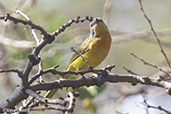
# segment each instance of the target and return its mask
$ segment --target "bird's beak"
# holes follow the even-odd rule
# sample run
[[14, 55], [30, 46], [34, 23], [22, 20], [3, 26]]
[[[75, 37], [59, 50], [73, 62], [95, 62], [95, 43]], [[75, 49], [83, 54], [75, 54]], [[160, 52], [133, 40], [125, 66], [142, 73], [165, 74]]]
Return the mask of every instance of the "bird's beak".
[[98, 23], [99, 22], [103, 22], [103, 20], [101, 18], [97, 17], [98, 18], [94, 18], [90, 24], [91, 27]]

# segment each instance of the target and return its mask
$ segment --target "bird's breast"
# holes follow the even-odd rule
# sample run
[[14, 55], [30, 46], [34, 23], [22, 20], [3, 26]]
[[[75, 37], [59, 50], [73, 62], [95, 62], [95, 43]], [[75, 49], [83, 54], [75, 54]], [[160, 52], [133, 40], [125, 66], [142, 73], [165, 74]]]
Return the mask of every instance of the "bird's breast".
[[85, 59], [86, 57], [89, 63], [92, 67], [96, 67], [98, 65], [104, 60], [108, 53], [110, 48], [111, 42], [111, 38], [95, 38], [92, 43], [90, 47], [89, 54], [88, 52], [86, 56], [85, 54]]

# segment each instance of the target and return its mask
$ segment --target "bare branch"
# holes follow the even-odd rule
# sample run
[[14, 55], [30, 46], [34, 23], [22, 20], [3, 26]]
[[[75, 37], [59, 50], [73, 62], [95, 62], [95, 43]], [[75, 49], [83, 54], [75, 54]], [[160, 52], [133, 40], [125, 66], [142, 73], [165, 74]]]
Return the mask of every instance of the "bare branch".
[[41, 70], [39, 73], [34, 76], [33, 75], [29, 82], [29, 85], [32, 83], [41, 76], [47, 73], [52, 73], [52, 75], [54, 71], [55, 72], [57, 67], [59, 67], [59, 65], [56, 65], [51, 68], [45, 70]]
[[35, 29], [41, 32], [41, 34], [42, 34], [46, 37], [48, 37], [48, 33], [40, 26], [35, 24], [30, 21], [26, 21], [21, 19], [16, 18], [7, 13], [7, 15], [2, 18], [3, 17], [0, 17], [6, 21], [9, 20], [14, 22], [15, 24], [20, 23], [25, 24], [23, 25], [28, 25], [33, 29]]
[[17, 24], [17, 23], [21, 23], [25, 25], [29, 25], [32, 29], [36, 29], [36, 30], [40, 31], [40, 32], [43, 36], [43, 38], [38, 45], [34, 48], [32, 52], [28, 57], [29, 59], [23, 71], [22, 78], [22, 85], [26, 87], [29, 85], [28, 81], [28, 77], [34, 65], [38, 64], [40, 62], [40, 58], [38, 56], [42, 48], [46, 46], [48, 43], [52, 43], [54, 41], [55, 37], [56, 36], [60, 34], [62, 32], [68, 27], [72, 25], [71, 24], [75, 23], [84, 22], [86, 20], [90, 21], [89, 22], [93, 20], [93, 18], [92, 17], [88, 17], [88, 16], [84, 18], [77, 17], [77, 19], [74, 19], [70, 20], [65, 24], [61, 26], [58, 30], [53, 33], [49, 33], [44, 30], [43, 27], [40, 26], [33, 23], [29, 20], [30, 21], [27, 21], [20, 19], [14, 17], [9, 14], [8, 14], [5, 16], [0, 17], [0, 19], [4, 19], [5, 21], [9, 20], [12, 21]]
[[90, 17], [88, 16], [84, 18], [80, 18], [79, 15], [76, 19], [72, 19], [68, 21], [68, 22], [64, 24], [58, 29], [54, 32], [52, 34], [53, 38], [55, 36], [57, 36], [67, 28], [68, 27], [72, 25], [70, 24], [77, 23], [81, 22], [81, 23], [87, 20], [87, 21], [91, 22], [93, 19], [93, 17]]
[[103, 19], [107, 24], [109, 21], [111, 11], [112, 1], [113, 0], [106, 0], [105, 5], [104, 3], [103, 15]]
[[[31, 29], [33, 38], [34, 38], [38, 47], [39, 44], [39, 40], [34, 29]], [[28, 16], [19, 10], [17, 9], [15, 9], [15, 11], [16, 13], [21, 15], [22, 16], [28, 20], [26, 21], [31, 21]], [[42, 67], [42, 62], [40, 58], [39, 64], [38, 74], [40, 71], [41, 73]], [[40, 82], [44, 81], [43, 80], [41, 76], [40, 77]], [[40, 57], [40, 55], [38, 55], [39, 59]]]
[[[121, 34], [113, 36], [112, 40], [113, 41], [111, 42], [116, 44], [126, 42], [131, 40], [140, 39], [147, 40], [149, 43], [149, 41], [151, 42], [155, 42], [151, 39], [149, 39], [149, 37], [152, 38], [152, 34], [151, 31], [142, 31], [138, 32], [132, 33]], [[1, 35], [0, 36], [0, 43], [5, 45], [10, 46], [26, 48], [32, 48], [34, 46], [34, 42], [30, 41], [26, 41], [22, 40], [23, 41], [12, 40], [12, 38], [8, 38]], [[73, 44], [74, 43], [69, 43], [65, 44], [57, 43], [56, 46], [54, 46], [56, 50], [60, 50], [69, 49], [71, 46], [76, 45], [77, 45], [81, 42], [79, 41], [77, 42]], [[171, 30], [169, 29], [165, 29], [163, 30], [159, 30], [155, 32], [159, 35], [157, 36], [163, 37], [170, 36], [171, 34]], [[170, 44], [166, 42], [162, 42], [163, 46], [168, 47], [166, 48], [171, 48]], [[111, 33], [115, 32], [114, 30], [110, 30], [111, 32]]]
[[[22, 16], [28, 20], [26, 21], [31, 21], [29, 17], [18, 9], [15, 9], [14, 13], [15, 11], [16, 13], [21, 15]], [[34, 29], [31, 29], [32, 33], [33, 36], [35, 40], [37, 45], [39, 44], [39, 40]]]
[[[29, 89], [28, 90], [27, 88], [25, 92], [30, 95], [37, 99], [39, 102], [43, 102], [47, 104], [46, 107], [41, 108], [37, 108], [38, 106], [36, 101], [35, 104], [36, 102], [35, 106], [34, 104], [29, 107], [20, 108], [19, 110], [17, 109], [3, 109], [3, 112], [13, 113], [17, 112], [16, 113], [18, 112], [19, 113], [26, 113], [32, 111], [38, 111], [51, 110], [55, 110], [60, 111], [66, 114], [72, 113], [74, 109], [75, 105], [75, 97], [78, 97], [76, 93], [72, 92], [69, 92], [66, 98], [52, 99], [44, 98], [40, 96], [33, 91]], [[55, 106], [48, 106], [48, 104], [52, 104]]]
[[55, 75], [57, 75], [57, 74], [61, 76], [67, 75], [68, 74], [79, 75], [83, 75], [87, 73], [91, 73], [90, 72], [98, 74], [99, 72], [103, 72], [110, 71], [116, 66], [114, 65], [110, 65], [106, 67], [103, 69], [90, 69], [83, 71], [59, 71], [55, 69], [60, 65], [55, 65], [54, 67], [41, 71], [40, 73], [34, 76], [30, 79], [29, 84], [33, 83], [33, 81], [34, 81], [42, 75], [49, 73], [51, 73]]
[[61, 99], [50, 99], [42, 97], [36, 93], [32, 90], [30, 89], [26, 89], [25, 92], [30, 95], [34, 98], [38, 100], [40, 103], [53, 104], [58, 105], [62, 105], [62, 107], [65, 103], [65, 101]]
[[22, 71], [21, 71], [17, 69], [2, 69], [1, 71], [0, 69], [0, 73], [4, 73], [11, 72], [17, 73], [20, 78], [21, 78], [22, 74]]
[[[71, 71], [62, 72], [54, 70], [51, 69], [51, 73], [62, 75], [69, 74], [69, 73], [77, 75], [79, 74], [82, 75], [85, 73], [91, 72], [98, 73], [98, 75], [97, 77], [93, 76], [87, 77], [82, 77], [78, 79], [75, 79], [71, 80], [65, 79], [54, 81], [47, 83], [43, 83], [33, 84], [29, 86], [30, 89], [34, 91], [41, 90], [45, 90], [58, 89], [68, 87], [77, 88], [81, 86], [92, 86], [97, 85], [95, 86], [100, 86], [106, 82], [115, 83], [121, 82], [125, 82], [130, 83], [135, 86], [136, 84], [141, 83], [139, 84], [149, 85], [165, 88], [167, 92], [170, 96], [171, 92], [171, 83], [166, 81], [158, 80], [158, 78], [151, 78], [147, 76], [142, 76], [127, 74], [121, 74], [107, 73], [106, 71], [102, 70], [81, 71], [77, 72]], [[17, 87], [13, 94], [6, 100], [1, 102], [0, 104], [0, 108], [7, 108], [13, 106], [14, 106], [27, 97], [23, 92], [25, 91], [25, 89], [19, 86], [20, 87]], [[17, 100], [16, 98], [17, 95]], [[10, 102], [7, 102], [8, 101]]]
[[139, 0], [140, 7], [140, 11], [141, 10], [143, 14], [150, 26], [151, 30], [153, 33], [158, 43], [161, 50], [161, 52], [165, 58], [168, 65], [171, 70], [171, 66], [168, 58], [163, 48], [159, 38], [156, 32], [155, 31], [151, 21], [147, 15], [146, 14], [143, 8], [142, 2], [143, 1]]
[[125, 70], [129, 73], [135, 75], [140, 75], [132, 71], [124, 66], [123, 67], [124, 71]]
[[13, 40], [12, 38], [8, 38], [4, 36], [0, 35], [0, 44], [4, 44], [4, 45], [17, 47], [22, 48], [32, 48], [34, 44], [34, 42], [30, 41], [23, 40], [21, 41]]
[[[97, 77], [92, 76], [88, 77], [84, 77], [77, 79], [70, 80], [66, 79], [59, 80], [47, 83], [39, 84], [35, 84], [30, 86], [31, 89], [35, 91], [38, 90], [42, 90], [59, 89], [65, 87], [70, 87], [77, 88], [81, 86], [92, 86], [97, 85], [97, 86], [101, 85], [106, 82], [115, 83], [121, 82], [125, 82], [130, 83], [135, 86], [136, 84], [141, 83], [139, 84], [150, 85], [164, 88], [168, 92], [169, 96], [171, 92], [171, 83], [166, 81], [159, 81], [158, 78], [151, 78], [147, 76], [140, 76], [128, 74], [120, 74], [108, 73], [100, 72], [102, 73], [97, 73], [100, 75]], [[78, 72], [75, 72], [75, 74], [78, 74]], [[81, 72], [80, 74], [82, 74]]]
[[141, 58], [140, 58], [133, 53], [130, 53], [130, 55], [131, 55], [142, 62], [146, 65], [147, 65], [159, 70], [160, 71], [168, 75], [169, 76], [171, 75], [166, 71], [160, 67], [156, 66], [158, 65], [152, 64], [150, 63]]
[[146, 99], [144, 99], [144, 104], [148, 107], [146, 108], [151, 108], [159, 110], [165, 112], [167, 114], [171, 114], [171, 111], [169, 111], [160, 106], [155, 106], [148, 104]]
[[65, 111], [65, 114], [68, 114], [73, 112], [74, 110], [75, 105], [74, 105], [76, 100], [75, 97], [77, 96], [73, 95], [76, 93], [72, 92], [69, 92], [68, 95], [68, 100], [69, 104], [67, 109], [69, 110]]

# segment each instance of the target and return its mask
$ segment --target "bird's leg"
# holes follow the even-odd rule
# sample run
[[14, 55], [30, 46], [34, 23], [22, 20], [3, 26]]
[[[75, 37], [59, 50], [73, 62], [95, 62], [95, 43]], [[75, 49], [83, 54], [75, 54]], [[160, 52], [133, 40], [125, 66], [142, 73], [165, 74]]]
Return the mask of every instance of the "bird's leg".
[[89, 63], [88, 65], [88, 70], [92, 71], [93, 69], [93, 68]]

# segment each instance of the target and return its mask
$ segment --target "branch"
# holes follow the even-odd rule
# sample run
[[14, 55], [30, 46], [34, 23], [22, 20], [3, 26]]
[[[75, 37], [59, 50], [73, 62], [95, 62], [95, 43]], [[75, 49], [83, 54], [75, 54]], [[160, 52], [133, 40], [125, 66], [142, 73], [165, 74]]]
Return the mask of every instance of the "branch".
[[[79, 75], [77, 74], [83, 75], [84, 73], [93, 72], [98, 74], [98, 76], [97, 77], [93, 76], [87, 77], [82, 77], [78, 79], [68, 80], [69, 79], [64, 79], [51, 82], [47, 83], [41, 83], [30, 85], [30, 87], [29, 88], [34, 91], [41, 90], [45, 90], [58, 89], [66, 87], [69, 88], [67, 87], [77, 88], [81, 86], [88, 86], [86, 87], [97, 85], [95, 86], [100, 86], [104, 84], [106, 82], [114, 83], [123, 82], [130, 83], [134, 86], [139, 83], [139, 84], [150, 85], [164, 88], [170, 96], [171, 92], [171, 83], [166, 81], [159, 80], [158, 78], [151, 78], [147, 76], [140, 76], [128, 74], [120, 74], [108, 73], [104, 70], [98, 70], [74, 72], [68, 72], [70, 71], [62, 72], [54, 70], [50, 71], [55, 73], [54, 74], [64, 75], [69, 73]], [[26, 89], [25, 89], [20, 86], [18, 87], [17, 87], [13, 94], [6, 100], [1, 102], [0, 104], [0, 108], [8, 108], [12, 106], [14, 106], [20, 102], [28, 96], [24, 94]], [[107, 67], [109, 68], [105, 70], [110, 70], [111, 68], [112, 67]], [[17, 96], [17, 100], [16, 98]]]
[[25, 25], [29, 25], [32, 29], [36, 29], [36, 30], [40, 31], [40, 32], [43, 36], [43, 38], [38, 45], [34, 48], [32, 52], [28, 57], [29, 59], [23, 71], [22, 78], [22, 85], [26, 87], [29, 85], [28, 82], [28, 77], [30, 73], [31, 69], [32, 71], [33, 66], [39, 63], [40, 59], [38, 56], [42, 48], [46, 46], [49, 43], [54, 42], [52, 41], [56, 38], [54, 37], [58, 35], [62, 32], [68, 27], [72, 25], [71, 24], [75, 23], [84, 22], [85, 20], [92, 21], [93, 18], [91, 17], [87, 17], [83, 18], [77, 17], [77, 19], [74, 19], [70, 20], [59, 28], [58, 30], [53, 33], [49, 33], [45, 31], [42, 27], [33, 23], [29, 20], [30, 21], [27, 21], [13, 17], [9, 14], [8, 14], [5, 16], [0, 18], [0, 19], [4, 19], [5, 21], [9, 20], [12, 21], [17, 24], [17, 23], [21, 23]]
[[26, 89], [25, 92], [29, 95], [36, 99], [41, 103], [52, 104], [58, 105], [62, 105], [62, 107], [65, 103], [65, 101], [61, 99], [51, 99], [45, 98], [39, 95], [32, 90], [30, 89]]
[[109, 22], [110, 14], [111, 14], [112, 0], [106, 0], [106, 1], [103, 8], [103, 19], [107, 24]]
[[20, 78], [21, 78], [22, 74], [22, 71], [21, 71], [17, 69], [2, 69], [1, 71], [0, 69], [0, 73], [4, 73], [11, 72], [17, 73]]
[[123, 67], [124, 71], [125, 70], [129, 73], [135, 75], [140, 75], [132, 71], [124, 66]]
[[6, 16], [2, 16], [0, 19], [4, 19], [5, 21], [9, 20], [14, 22], [15, 24], [20, 23], [25, 24], [23, 25], [28, 25], [33, 29], [35, 29], [41, 32], [41, 34], [42, 34], [46, 37], [48, 37], [48, 34], [42, 27], [31, 22], [31, 20], [27, 21], [20, 19], [16, 18], [12, 16], [11, 16], [8, 12]]
[[12, 38], [8, 38], [1, 35], [0, 36], [0, 44], [3, 44], [8, 46], [12, 46], [20, 48], [32, 48], [34, 44], [34, 42], [30, 41], [23, 40], [21, 41], [13, 40]]
[[91, 73], [90, 72], [98, 74], [99, 72], [110, 71], [116, 66], [114, 65], [110, 65], [102, 69], [90, 69], [83, 71], [59, 71], [55, 69], [60, 65], [56, 65], [54, 66], [53, 67], [42, 71], [38, 74], [34, 76], [30, 79], [29, 84], [33, 83], [33, 82], [41, 76], [48, 73], [52, 73], [53, 75], [57, 75], [57, 74], [61, 76], [68, 75], [66, 74], [79, 75], [83, 75], [87, 73]]
[[168, 58], [163, 48], [159, 38], [156, 32], [155, 31], [151, 21], [147, 15], [146, 14], [143, 8], [142, 2], [143, 1], [139, 0], [140, 7], [140, 11], [141, 10], [143, 14], [150, 26], [151, 30], [153, 33], [158, 43], [161, 50], [161, 52], [165, 58], [168, 65], [171, 70], [171, 66]]
[[93, 68], [85, 58], [79, 53], [73, 48], [75, 47], [71, 47], [71, 50], [76, 53], [79, 57], [81, 57], [86, 64], [87, 64], [89, 69], [92, 69]]
[[[29, 107], [23, 107], [19, 109], [10, 109], [6, 108], [2, 110], [3, 112], [12, 113], [26, 113], [32, 111], [38, 111], [51, 110], [55, 110], [60, 111], [66, 114], [72, 113], [74, 109], [75, 105], [75, 97], [78, 97], [78, 94], [73, 92], [69, 92], [66, 98], [52, 99], [44, 98], [40, 96], [33, 91], [29, 89], [25, 89], [27, 90], [25, 92], [30, 95], [37, 99], [39, 101], [34, 103]], [[42, 102], [47, 104], [45, 107], [41, 108], [37, 108], [39, 103], [37, 102]], [[47, 105], [49, 104], [54, 104], [50, 106], [49, 106]]]
[[[138, 39], [144, 39], [148, 37], [152, 37], [153, 35], [154, 34], [150, 31], [139, 31], [141, 32], [129, 33], [123, 34], [115, 36], [113, 36], [112, 42], [115, 43], [119, 43], [131, 40]], [[169, 29], [165, 29], [163, 30], [159, 30], [155, 32], [159, 35], [158, 36], [162, 37], [169, 36], [171, 35], [171, 30]], [[115, 34], [114, 33], [116, 32], [111, 30], [111, 33]]]
[[[99, 74], [99, 76], [97, 77], [94, 76], [90, 77], [84, 77], [77, 79], [70, 80], [66, 79], [59, 80], [47, 83], [39, 84], [35, 84], [30, 86], [31, 89], [35, 91], [39, 90], [43, 90], [58, 89], [65, 87], [69, 88], [67, 87], [77, 88], [81, 86], [88, 86], [86, 87], [97, 85], [95, 86], [100, 86], [106, 82], [114, 83], [123, 82], [131, 83], [134, 86], [139, 83], [139, 84], [150, 85], [165, 88], [170, 96], [171, 92], [171, 83], [166, 81], [159, 81], [158, 78], [151, 78], [147, 76], [140, 76], [128, 74], [122, 74], [106, 73], [102, 72], [97, 74]], [[75, 72], [76, 75], [79, 72]]]
[[137, 59], [144, 63], [144, 65], [147, 65], [152, 67], [164, 73], [169, 76], [171, 75], [166, 71], [160, 67], [156, 66], [158, 65], [152, 64], [150, 63], [141, 58], [140, 58], [133, 53], [130, 53], [130, 55], [131, 55]]
[[148, 104], [146, 99], [144, 99], [144, 104], [148, 107], [146, 108], [151, 108], [159, 110], [165, 112], [167, 114], [171, 114], [171, 112], [167, 110], [160, 106], [153, 106], [149, 104]]
[[[32, 51], [28, 56], [28, 60], [21, 75], [22, 83], [22, 85], [16, 88], [16, 89], [10, 97], [6, 100], [1, 102], [0, 104], [0, 108], [6, 108], [13, 107], [17, 104], [22, 100], [29, 96], [25, 95], [21, 95], [21, 94], [25, 94], [24, 91], [25, 89], [29, 87], [29, 85], [28, 78], [30, 73], [34, 66], [38, 64], [40, 61], [39, 54], [42, 49], [43, 48], [48, 44], [53, 42], [55, 38], [55, 36], [59, 35], [62, 32], [68, 27], [72, 25], [70, 24], [76, 23], [83, 22], [87, 20], [89, 22], [93, 20], [93, 17], [88, 17], [88, 16], [84, 18], [77, 17], [76, 19], [72, 19], [68, 21], [68, 22], [64, 24], [58, 29], [55, 32], [51, 33], [46, 32], [43, 27], [40, 26], [33, 23], [29, 20], [30, 21], [27, 21], [20, 19], [14, 17], [9, 14], [5, 15], [7, 16], [1, 16], [0, 19], [5, 21], [9, 20], [15, 23], [15, 24], [19, 23], [30, 26], [32, 28], [30, 29], [35, 29], [39, 31], [43, 36], [43, 37], [39, 43]], [[18, 91], [18, 93], [15, 92]]]
[[[128, 33], [124, 34], [114, 35], [112, 39], [112, 42], [116, 44], [121, 43], [128, 41], [137, 39], [141, 39], [148, 40], [149, 43], [149, 41], [151, 42], [155, 42], [151, 39], [146, 39], [153, 36], [150, 35], [152, 35], [151, 31], [139, 31], [141, 32], [132, 33]], [[34, 42], [30, 41], [26, 41], [22, 40], [23, 41], [12, 40], [12, 38], [8, 38], [0, 35], [0, 43], [8, 46], [12, 46], [20, 48], [20, 47], [25, 48], [32, 48], [34, 46]], [[79, 41], [73, 44], [74, 43], [68, 43], [64, 44], [59, 43], [55, 44], [58, 46], [54, 46], [55, 48], [55, 50], [62, 50], [66, 49], [65, 50], [70, 48], [71, 46], [72, 44], [72, 46], [77, 45], [81, 42]], [[167, 30], [159, 30], [155, 32], [159, 35], [157, 36], [163, 37], [170, 36], [171, 34], [171, 30], [169, 29], [165, 29]], [[165, 42], [162, 42], [163, 46], [164, 46], [168, 48], [170, 48], [171, 47], [169, 43]], [[115, 34], [115, 31], [111, 30], [110, 30], [112, 34], [114, 32]]]
[[[16, 10], [14, 12], [21, 15], [22, 16], [28, 20], [26, 21], [31, 21], [29, 17], [18, 9], [14, 9]], [[34, 29], [32, 27], [31, 32], [32, 30], [32, 35], [35, 40], [37, 45], [39, 44], [39, 40]]]

